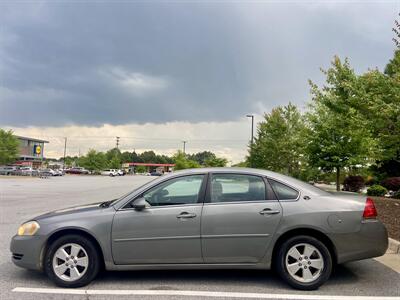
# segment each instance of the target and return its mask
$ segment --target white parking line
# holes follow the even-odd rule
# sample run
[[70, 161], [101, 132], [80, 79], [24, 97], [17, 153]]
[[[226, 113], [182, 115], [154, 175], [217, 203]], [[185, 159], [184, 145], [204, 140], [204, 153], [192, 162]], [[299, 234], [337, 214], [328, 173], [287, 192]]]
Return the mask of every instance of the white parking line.
[[374, 258], [374, 260], [375, 260], [386, 266], [390, 268], [396, 272], [400, 274], [400, 254], [396, 254], [386, 253], [385, 255], [380, 257]]
[[178, 290], [101, 290], [68, 289], [36, 288], [18, 287], [11, 290], [14, 292], [32, 293], [55, 294], [95, 295], [125, 295], [158, 296], [187, 296], [210, 297], [242, 298], [257, 299], [286, 299], [290, 300], [294, 299], [313, 300], [400, 300], [400, 297], [370, 296], [342, 296], [326, 295], [282, 294], [251, 293], [235, 292], [202, 291]]

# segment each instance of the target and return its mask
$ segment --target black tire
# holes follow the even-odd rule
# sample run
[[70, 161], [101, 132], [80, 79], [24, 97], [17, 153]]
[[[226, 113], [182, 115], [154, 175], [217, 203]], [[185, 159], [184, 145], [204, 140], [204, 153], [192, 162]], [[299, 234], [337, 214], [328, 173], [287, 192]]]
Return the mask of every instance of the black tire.
[[[98, 251], [96, 247], [91, 240], [87, 238], [80, 235], [71, 234], [63, 236], [54, 241], [49, 247], [46, 253], [44, 261], [44, 270], [48, 277], [57, 285], [61, 287], [73, 288], [77, 287], [81, 287], [86, 285], [90, 283], [97, 275], [101, 267], [100, 257]], [[67, 281], [60, 278], [56, 275], [53, 269], [53, 258], [57, 250], [62, 246], [70, 243], [77, 244], [82, 247], [86, 251], [88, 258], [88, 264], [86, 272], [84, 273], [82, 277], [74, 281]]]
[[[320, 241], [314, 237], [308, 236], [302, 235], [304, 236], [296, 236], [291, 238], [286, 241], [281, 245], [277, 255], [276, 269], [281, 278], [291, 286], [294, 288], [301, 290], [313, 290], [317, 289], [328, 280], [332, 272], [332, 258], [330, 252], [326, 246]], [[320, 272], [318, 277], [314, 280], [310, 282], [303, 282], [298, 280], [291, 275], [288, 270], [286, 266], [286, 257], [290, 249], [295, 246], [303, 243], [308, 244], [315, 247], [319, 252], [323, 261], [324, 266]], [[302, 269], [300, 274], [304, 274]]]

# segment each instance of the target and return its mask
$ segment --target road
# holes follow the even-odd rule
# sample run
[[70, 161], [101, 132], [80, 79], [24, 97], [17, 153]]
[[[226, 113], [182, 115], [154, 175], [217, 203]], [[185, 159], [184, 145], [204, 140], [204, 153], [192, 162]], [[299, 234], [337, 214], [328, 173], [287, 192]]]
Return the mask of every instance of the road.
[[275, 299], [328, 299], [355, 299], [354, 296], [369, 297], [360, 299], [387, 299], [396, 299], [400, 299], [400, 274], [373, 259], [349, 263], [337, 267], [330, 280], [317, 291], [311, 292], [301, 292], [291, 289], [282, 282], [273, 271], [236, 270], [178, 271], [156, 271], [104, 272], [90, 285], [81, 289], [62, 290], [54, 286], [42, 273], [21, 269], [13, 265], [10, 258], [9, 243], [20, 223], [34, 216], [44, 212], [76, 205], [103, 201], [115, 198], [154, 178], [139, 176], [111, 177], [69, 175], [64, 177], [55, 177], [47, 179], [29, 178], [0, 178], [0, 300], [17, 299], [150, 299], [175, 299], [224, 298], [247, 299], [252, 298]]

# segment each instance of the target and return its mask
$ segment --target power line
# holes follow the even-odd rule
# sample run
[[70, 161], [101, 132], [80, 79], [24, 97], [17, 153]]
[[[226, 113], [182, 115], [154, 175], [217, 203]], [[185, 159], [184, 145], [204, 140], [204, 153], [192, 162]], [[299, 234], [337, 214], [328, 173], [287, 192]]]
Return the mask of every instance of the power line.
[[[113, 139], [118, 138], [142, 140], [146, 140], [163, 141], [161, 140], [178, 142], [181, 140], [178, 138], [170, 138], [148, 137], [143, 137], [125, 136], [121, 136], [117, 137], [113, 136], [68, 136], [69, 139], [89, 139], [87, 138], [94, 139]], [[194, 138], [196, 139], [189, 139], [186, 141], [195, 142], [199, 142], [203, 141], [216, 142], [226, 141], [233, 142], [239, 142], [248, 141], [245, 139], [211, 139], [203, 138], [205, 139], [200, 139]], [[66, 137], [56, 136], [40, 136], [38, 137], [45, 138], [56, 138], [63, 139]]]

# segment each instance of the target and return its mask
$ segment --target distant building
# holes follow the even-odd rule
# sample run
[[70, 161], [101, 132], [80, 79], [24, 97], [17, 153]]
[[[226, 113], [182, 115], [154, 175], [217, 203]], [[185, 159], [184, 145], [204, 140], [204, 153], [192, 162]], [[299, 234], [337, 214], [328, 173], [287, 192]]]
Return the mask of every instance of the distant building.
[[38, 168], [41, 167], [45, 158], [44, 155], [44, 144], [50, 142], [43, 140], [32, 138], [19, 136], [15, 136], [19, 141], [19, 156], [18, 161], [14, 164], [19, 165], [30, 166], [34, 168]]

